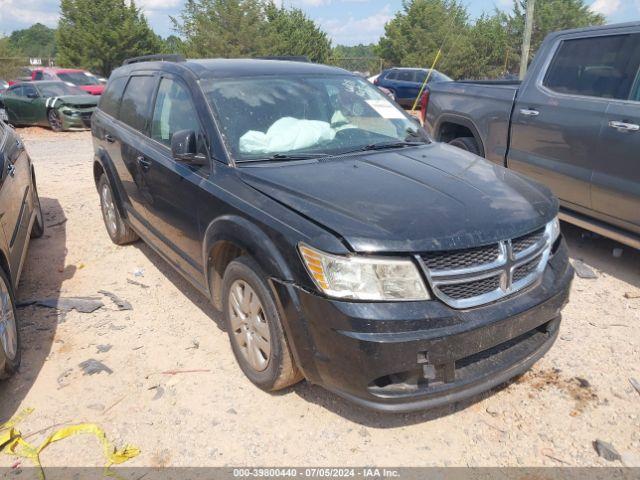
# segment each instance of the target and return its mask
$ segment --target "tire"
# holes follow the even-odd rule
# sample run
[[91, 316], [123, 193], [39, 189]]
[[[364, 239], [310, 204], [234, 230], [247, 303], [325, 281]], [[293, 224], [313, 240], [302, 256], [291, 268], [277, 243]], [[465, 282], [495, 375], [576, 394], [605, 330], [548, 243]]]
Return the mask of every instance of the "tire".
[[139, 237], [131, 227], [124, 222], [116, 205], [112, 191], [108, 181], [106, 175], [102, 174], [98, 182], [98, 189], [100, 200], [102, 214], [105, 227], [113, 243], [120, 245], [125, 245], [137, 241]]
[[33, 184], [35, 195], [35, 199], [36, 219], [33, 225], [31, 232], [31, 238], [39, 238], [43, 236], [45, 228], [44, 218], [43, 215], [40, 200], [37, 192], [37, 188], [34, 179]]
[[62, 121], [58, 112], [54, 109], [50, 109], [47, 113], [47, 117], [50, 128], [55, 132], [59, 132], [63, 131], [63, 126]]
[[473, 137], [459, 137], [450, 141], [449, 144], [456, 147], [470, 152], [477, 155], [480, 155], [480, 150], [476, 141]]
[[[265, 280], [265, 276], [254, 260], [245, 256], [232, 261], [225, 270], [222, 285], [222, 300], [224, 320], [233, 352], [239, 366], [252, 383], [266, 391], [274, 391], [282, 389], [298, 382], [304, 378], [296, 366], [286, 338], [275, 302]], [[241, 301], [246, 298], [246, 303]]]
[[0, 379], [5, 379], [11, 376], [18, 370], [21, 360], [21, 344], [18, 326], [18, 319], [15, 304], [15, 298], [12, 285], [5, 271], [0, 268], [0, 356], [3, 361], [3, 365], [0, 371]]

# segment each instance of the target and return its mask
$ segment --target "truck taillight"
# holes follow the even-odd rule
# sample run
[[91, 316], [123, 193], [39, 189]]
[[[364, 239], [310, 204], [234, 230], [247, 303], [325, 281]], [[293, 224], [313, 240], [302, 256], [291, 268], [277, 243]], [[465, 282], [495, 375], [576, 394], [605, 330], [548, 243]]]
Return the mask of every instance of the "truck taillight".
[[421, 118], [423, 125], [426, 121], [426, 117], [429, 100], [429, 91], [428, 89], [424, 91], [424, 92], [421, 99]]

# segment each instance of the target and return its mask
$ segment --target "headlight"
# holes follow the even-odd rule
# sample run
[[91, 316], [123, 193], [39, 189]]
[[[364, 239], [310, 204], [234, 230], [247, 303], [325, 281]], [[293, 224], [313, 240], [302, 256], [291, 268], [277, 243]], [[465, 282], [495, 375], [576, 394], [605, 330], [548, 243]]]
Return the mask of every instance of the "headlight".
[[556, 241], [560, 234], [560, 223], [557, 216], [546, 225], [546, 229], [548, 237], [550, 240], [549, 244], [553, 244]]
[[319, 289], [327, 295], [332, 297], [365, 300], [397, 300], [406, 301], [429, 300], [430, 296], [420, 275], [414, 263], [409, 260], [393, 260], [381, 258], [372, 258], [352, 256], [340, 256], [324, 253], [304, 245], [300, 245], [299, 250], [307, 270]]

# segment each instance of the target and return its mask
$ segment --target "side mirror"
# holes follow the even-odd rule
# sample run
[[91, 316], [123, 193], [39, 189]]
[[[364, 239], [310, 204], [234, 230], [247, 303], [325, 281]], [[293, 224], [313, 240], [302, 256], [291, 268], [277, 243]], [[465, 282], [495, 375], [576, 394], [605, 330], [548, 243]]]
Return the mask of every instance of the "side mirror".
[[205, 156], [197, 153], [197, 136], [195, 132], [191, 130], [182, 130], [174, 133], [171, 139], [171, 149], [173, 158], [178, 161], [193, 165], [208, 165], [208, 161]]

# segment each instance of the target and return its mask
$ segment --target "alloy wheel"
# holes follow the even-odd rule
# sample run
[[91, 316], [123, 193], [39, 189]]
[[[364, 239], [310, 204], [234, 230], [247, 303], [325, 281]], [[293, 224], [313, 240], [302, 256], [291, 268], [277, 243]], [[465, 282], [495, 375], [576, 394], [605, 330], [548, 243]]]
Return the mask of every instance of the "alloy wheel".
[[8, 288], [3, 278], [0, 276], [0, 340], [6, 357], [10, 360], [14, 360], [16, 356], [18, 346], [16, 317], [15, 319], [13, 304]]
[[104, 216], [105, 222], [106, 227], [111, 235], [115, 235], [117, 232], [117, 214], [109, 186], [105, 183], [102, 187], [101, 192], [102, 208]]
[[269, 327], [263, 306], [257, 294], [249, 284], [242, 280], [236, 280], [230, 288], [228, 302], [229, 315], [233, 338], [237, 344], [241, 353], [250, 366], [257, 372], [263, 371], [268, 367], [271, 351], [271, 343]]

